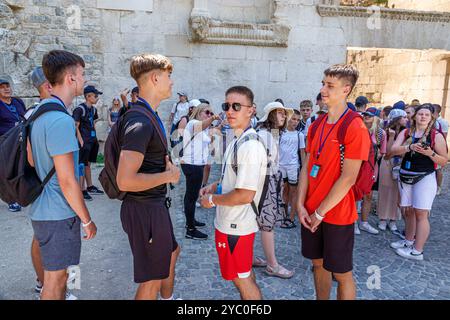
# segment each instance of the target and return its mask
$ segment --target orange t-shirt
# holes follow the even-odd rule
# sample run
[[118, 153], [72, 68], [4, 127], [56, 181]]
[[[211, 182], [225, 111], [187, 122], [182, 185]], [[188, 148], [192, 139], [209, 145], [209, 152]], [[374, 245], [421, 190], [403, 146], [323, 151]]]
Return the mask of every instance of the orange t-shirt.
[[[308, 188], [305, 207], [311, 215], [320, 205], [320, 204], [326, 197], [341, 174], [341, 170], [339, 144], [337, 136], [339, 127], [342, 123], [342, 118], [336, 125], [325, 142], [318, 161], [316, 157], [319, 147], [319, 142], [322, 129], [324, 127], [322, 138], [322, 144], [334, 125], [326, 123], [326, 118], [320, 124], [315, 133], [314, 137], [311, 142], [311, 134], [307, 138], [307, 146], [306, 150], [310, 155], [308, 167]], [[371, 146], [371, 142], [368, 131], [362, 119], [357, 118], [352, 121], [347, 129], [344, 142], [345, 148], [345, 153], [344, 157], [350, 159], [368, 160], [369, 150]], [[323, 221], [330, 224], [339, 225], [349, 225], [354, 223], [358, 218], [356, 209], [355, 198], [352, 190], [350, 189], [346, 196], [332, 209], [327, 213]], [[317, 165], [321, 167], [316, 178], [311, 177], [311, 172], [313, 165]]]

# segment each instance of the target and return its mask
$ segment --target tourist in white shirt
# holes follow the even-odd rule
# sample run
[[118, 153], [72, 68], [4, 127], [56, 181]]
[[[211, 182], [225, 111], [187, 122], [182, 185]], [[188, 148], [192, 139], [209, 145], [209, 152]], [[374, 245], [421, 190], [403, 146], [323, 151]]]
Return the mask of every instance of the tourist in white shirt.
[[178, 92], [179, 100], [178, 102], [174, 103], [171, 112], [169, 119], [169, 125], [171, 126], [170, 135], [172, 134], [175, 129], [175, 126], [183, 116], [188, 114], [189, 109], [190, 105], [188, 99], [187, 94], [183, 92]]
[[[251, 126], [250, 122], [254, 109], [252, 105], [254, 96], [251, 90], [241, 85], [227, 90], [226, 95], [226, 101], [221, 107], [226, 113], [228, 124], [233, 130], [235, 137], [228, 146], [225, 152], [221, 180], [204, 188], [200, 192], [202, 207], [211, 208], [217, 205], [215, 224], [215, 240], [222, 277], [226, 280], [232, 281], [238, 290], [242, 299], [247, 300], [258, 300], [262, 298], [260, 290], [256, 283], [254, 274], [252, 270], [253, 248], [255, 235], [258, 230], [256, 215], [250, 203], [259, 203], [267, 169], [267, 156], [264, 145], [256, 139], [256, 132]], [[234, 158], [238, 168], [233, 166]]]
[[207, 163], [210, 151], [208, 146], [211, 142], [210, 129], [211, 123], [220, 117], [214, 116], [209, 104], [201, 104], [193, 110], [190, 120], [187, 124], [183, 132], [183, 144], [181, 162], [181, 167], [183, 172], [186, 177], [186, 192], [184, 198], [184, 211], [186, 218], [186, 238], [191, 239], [206, 240], [208, 236], [197, 229], [206, 225], [202, 222], [196, 221], [195, 216], [196, 201], [197, 201], [203, 180], [204, 168]]
[[[286, 217], [281, 226], [283, 228], [291, 228], [296, 227], [294, 221], [296, 214], [295, 198], [297, 190], [299, 174], [301, 168], [301, 164], [304, 163], [305, 155], [305, 139], [303, 133], [296, 130], [297, 127], [300, 121], [301, 115], [298, 110], [294, 110], [294, 113], [288, 121], [287, 129], [281, 134], [280, 145], [280, 168], [283, 175], [284, 187], [284, 192], [283, 196], [286, 207]], [[291, 207], [290, 213], [288, 215], [289, 207]]]

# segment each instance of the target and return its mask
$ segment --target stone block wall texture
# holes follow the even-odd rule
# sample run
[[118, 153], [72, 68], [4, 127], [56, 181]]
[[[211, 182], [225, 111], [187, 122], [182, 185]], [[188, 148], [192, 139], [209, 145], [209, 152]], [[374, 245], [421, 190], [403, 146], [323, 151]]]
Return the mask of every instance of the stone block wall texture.
[[382, 105], [391, 105], [399, 100], [403, 100], [408, 103], [414, 99], [418, 99], [422, 102], [430, 102], [446, 106], [445, 96], [446, 86], [445, 81], [450, 75], [447, 69], [447, 65], [450, 58], [450, 52], [435, 50], [420, 51], [416, 50], [381, 49], [363, 50], [353, 49], [348, 51], [348, 62], [355, 65], [360, 72], [360, 77], [358, 83], [353, 92], [351, 98], [355, 98], [360, 95], [366, 95], [372, 103]]
[[[347, 61], [347, 47], [370, 47], [424, 49], [432, 48], [450, 50], [450, 42], [448, 38], [449, 24], [431, 22], [383, 20], [381, 30], [370, 30], [367, 26], [367, 19], [359, 17], [320, 17], [316, 6], [324, 0], [207, 0], [210, 18], [235, 22], [270, 23], [275, 6], [284, 6], [287, 22], [291, 29], [287, 47], [269, 47], [242, 45], [205, 44], [192, 42], [189, 20], [195, 0], [153, 0], [151, 10], [143, 11], [135, 10], [131, 4], [139, 5], [141, 0], [130, 2], [121, 0], [121, 7], [129, 5], [129, 10], [111, 10], [98, 8], [95, 0], [0, 0], [0, 74], [9, 74], [13, 79], [15, 93], [30, 102], [38, 95], [28, 79], [33, 68], [41, 64], [43, 54], [52, 49], [64, 49], [80, 54], [87, 62], [86, 75], [89, 84], [97, 85], [104, 93], [99, 104], [100, 113], [104, 121], [113, 97], [126, 87], [131, 88], [136, 85], [129, 75], [129, 62], [132, 55], [144, 52], [156, 52], [169, 56], [175, 65], [173, 77], [175, 83], [172, 98], [162, 103], [159, 112], [163, 119], [168, 119], [171, 105], [176, 101], [176, 91], [181, 90], [186, 91], [190, 98], [205, 98], [211, 101], [215, 110], [219, 111], [226, 88], [235, 85], [246, 85], [254, 91], [259, 115], [266, 103], [281, 97], [288, 106], [296, 107], [302, 99], [314, 99], [320, 89], [324, 70], [330, 65]], [[107, 123], [103, 121], [98, 124], [100, 140], [105, 139]], [[77, 102], [83, 101], [81, 96]]]
[[429, 11], [433, 11], [450, 12], [450, 1], [446, 0], [389, 0], [389, 7], [394, 7], [400, 9], [418, 10]]

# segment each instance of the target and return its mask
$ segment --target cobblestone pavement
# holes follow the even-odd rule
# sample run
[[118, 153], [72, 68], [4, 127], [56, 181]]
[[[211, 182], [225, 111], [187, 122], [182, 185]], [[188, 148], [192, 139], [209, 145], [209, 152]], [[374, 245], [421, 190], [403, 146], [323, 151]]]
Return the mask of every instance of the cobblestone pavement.
[[[406, 260], [398, 256], [388, 247], [390, 242], [399, 238], [387, 231], [376, 236], [366, 233], [356, 236], [354, 254], [354, 269], [357, 286], [357, 299], [450, 299], [450, 256], [448, 247], [450, 230], [449, 203], [450, 205], [449, 179], [447, 171], [442, 195], [437, 197], [433, 207], [431, 219], [431, 236], [425, 248], [425, 260], [421, 262]], [[127, 238], [121, 227], [119, 211], [121, 202], [109, 200], [106, 196], [95, 196], [94, 201], [87, 204], [98, 227], [98, 237], [91, 241], [83, 242], [81, 264], [81, 290], [72, 291], [81, 299], [133, 299], [136, 287], [132, 280], [132, 260]], [[182, 249], [178, 264], [175, 288], [175, 297], [185, 299], [240, 299], [231, 283], [221, 279], [213, 238], [214, 210], [197, 209], [197, 219], [207, 223], [206, 232], [211, 236], [206, 242], [184, 239], [184, 217], [182, 206], [185, 186], [183, 178], [172, 194], [174, 204], [171, 213], [177, 239]], [[5, 204], [0, 203], [0, 299], [36, 299], [37, 295], [33, 292], [35, 277], [31, 263], [29, 251], [32, 236], [32, 228], [26, 212], [14, 213], [9, 212]], [[301, 256], [299, 227], [291, 230], [276, 229], [276, 244], [278, 261], [287, 267], [295, 270], [295, 275], [290, 281], [266, 276], [261, 268], [255, 270], [258, 283], [262, 290], [265, 299], [314, 299], [313, 275], [310, 269], [311, 263]], [[381, 278], [380, 289], [369, 289], [370, 275], [367, 270], [369, 266], [379, 266]], [[256, 239], [255, 253], [262, 256], [259, 234]], [[210, 182], [219, 175], [218, 168], [213, 168]], [[370, 221], [374, 226], [377, 220], [376, 215], [370, 215]], [[99, 172], [99, 168], [92, 170], [96, 176]], [[336, 296], [334, 282], [332, 298]], [[398, 225], [403, 230], [403, 222]]]

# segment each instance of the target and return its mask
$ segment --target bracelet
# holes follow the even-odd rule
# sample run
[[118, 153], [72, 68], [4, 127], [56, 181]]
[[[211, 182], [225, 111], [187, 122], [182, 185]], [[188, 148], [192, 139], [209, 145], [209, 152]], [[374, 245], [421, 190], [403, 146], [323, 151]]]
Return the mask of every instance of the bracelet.
[[86, 223], [82, 223], [82, 227], [84, 228], [88, 226], [92, 223], [92, 218], [88, 223], [84, 224]]
[[216, 206], [212, 199], [213, 195], [211, 194], [209, 194], [208, 200], [210, 205], [213, 207], [217, 207]]
[[316, 218], [320, 221], [322, 221], [324, 218], [324, 216], [321, 216], [318, 212], [316, 209], [314, 213]]
[[407, 147], [408, 150], [411, 151], [411, 145], [410, 143]]

